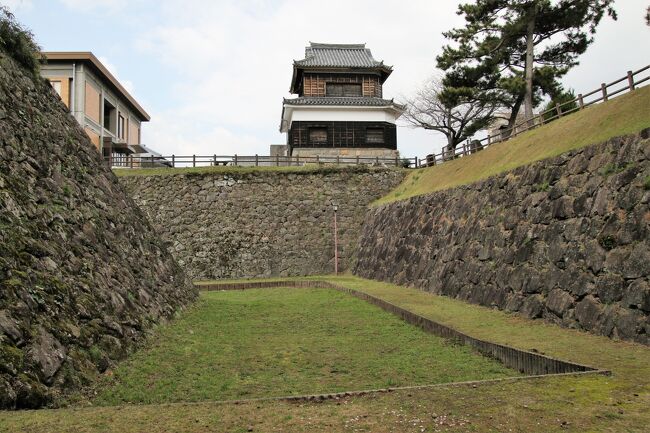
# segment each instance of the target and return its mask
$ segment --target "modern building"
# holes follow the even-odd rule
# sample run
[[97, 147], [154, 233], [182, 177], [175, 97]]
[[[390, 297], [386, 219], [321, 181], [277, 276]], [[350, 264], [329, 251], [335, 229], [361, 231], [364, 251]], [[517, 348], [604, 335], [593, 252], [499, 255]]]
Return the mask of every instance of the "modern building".
[[374, 59], [370, 50], [363, 44], [329, 44], [311, 43], [305, 50], [305, 59], [294, 61], [290, 92], [299, 96], [292, 99], [284, 99], [280, 131], [287, 134], [287, 151], [290, 156], [333, 156], [394, 158], [398, 156], [396, 120], [401, 116], [404, 107], [397, 104], [392, 100], [383, 99], [383, 84], [392, 72], [392, 67]]
[[49, 81], [73, 115], [89, 136], [92, 142], [106, 159], [111, 161], [113, 166], [126, 165], [128, 155], [150, 154], [151, 150], [141, 146], [141, 133], [142, 123], [150, 120], [150, 116], [98, 59], [90, 52], [43, 52], [48, 62], [41, 67], [41, 75]]

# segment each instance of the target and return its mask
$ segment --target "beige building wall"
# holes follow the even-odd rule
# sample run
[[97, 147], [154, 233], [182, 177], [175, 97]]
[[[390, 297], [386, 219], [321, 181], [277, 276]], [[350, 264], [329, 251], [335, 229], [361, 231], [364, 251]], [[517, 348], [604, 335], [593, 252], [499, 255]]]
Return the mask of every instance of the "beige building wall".
[[84, 128], [84, 129], [91, 141], [96, 147], [98, 150], [100, 147], [100, 136], [96, 132], [91, 129], [87, 127]]
[[85, 114], [91, 119], [99, 124], [103, 124], [100, 120], [100, 111], [101, 99], [99, 91], [88, 81], [86, 81], [85, 86]]

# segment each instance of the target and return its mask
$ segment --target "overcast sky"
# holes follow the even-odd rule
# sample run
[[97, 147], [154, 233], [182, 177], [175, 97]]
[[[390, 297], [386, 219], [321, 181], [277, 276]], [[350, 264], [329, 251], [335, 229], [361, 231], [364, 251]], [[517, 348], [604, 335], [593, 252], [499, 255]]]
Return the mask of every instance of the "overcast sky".
[[[282, 144], [287, 140], [278, 131], [283, 97], [291, 97], [288, 91], [292, 73], [292, 60], [304, 58], [304, 48], [309, 41], [333, 43], [367, 43], [375, 58], [395, 67], [384, 88], [384, 97], [399, 99], [414, 92], [426, 78], [435, 73], [435, 59], [445, 42], [442, 32], [463, 23], [455, 13], [459, 2], [443, 0], [331, 0], [327, 2], [306, 0], [1, 0], [12, 10], [23, 24], [32, 30], [43, 49], [53, 51], [92, 51], [117, 77], [151, 115], [153, 120], [142, 128], [143, 143], [165, 154], [268, 154], [269, 144]], [[628, 69], [637, 69], [650, 63], [650, 27], [646, 27], [643, 16], [649, 0], [617, 0], [616, 5], [620, 20], [605, 19], [599, 28], [595, 42], [581, 59], [581, 64], [565, 78], [565, 85], [580, 93], [623, 76]], [[400, 126], [398, 133], [398, 146], [403, 156], [422, 156], [443, 146], [444, 136]]]

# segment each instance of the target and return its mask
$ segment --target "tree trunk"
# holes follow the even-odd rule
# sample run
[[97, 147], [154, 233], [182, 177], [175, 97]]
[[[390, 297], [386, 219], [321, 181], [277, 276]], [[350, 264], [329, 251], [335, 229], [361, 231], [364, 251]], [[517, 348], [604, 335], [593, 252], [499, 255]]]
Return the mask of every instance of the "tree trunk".
[[525, 119], [530, 122], [533, 118], [533, 85], [534, 63], [534, 41], [535, 19], [534, 5], [527, 24], [526, 45], [526, 54], [525, 73], [526, 89], [524, 106], [525, 110]]

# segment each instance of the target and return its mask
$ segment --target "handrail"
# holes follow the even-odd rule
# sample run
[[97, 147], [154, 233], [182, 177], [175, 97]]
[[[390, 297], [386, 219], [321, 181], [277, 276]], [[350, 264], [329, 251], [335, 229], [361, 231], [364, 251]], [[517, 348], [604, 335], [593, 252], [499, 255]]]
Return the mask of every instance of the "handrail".
[[[650, 79], [650, 75], [641, 77], [637, 76], [650, 69], [650, 64], [635, 71], [628, 71], [626, 75], [607, 84], [603, 82], [600, 87], [585, 94], [579, 94], [571, 100], [558, 104], [554, 107], [539, 113], [531, 119], [516, 123], [513, 127], [502, 131], [496, 136], [489, 135], [481, 140], [467, 140], [452, 150], [443, 149], [440, 153], [429, 154], [422, 158], [416, 156], [407, 158], [398, 156], [388, 158], [384, 157], [356, 156], [305, 156], [257, 155], [200, 155], [138, 156], [126, 155], [120, 156], [110, 155], [104, 159], [109, 167], [120, 168], [169, 167], [199, 167], [225, 165], [232, 166], [302, 166], [308, 164], [396, 166], [394, 167], [417, 168], [435, 165], [475, 153], [493, 144], [506, 141], [520, 134], [577, 111], [582, 110], [594, 104], [608, 100], [622, 93], [634, 90]], [[610, 90], [610, 88], [626, 81], [627, 85], [618, 89]], [[595, 95], [600, 95], [592, 100], [586, 100]], [[575, 103], [575, 107], [565, 108]]]
[[[423, 166], [429, 166], [441, 163], [477, 152], [493, 144], [506, 141], [520, 134], [577, 111], [581, 110], [599, 102], [608, 100], [622, 93], [632, 91], [650, 79], [650, 75], [636, 78], [640, 74], [650, 69], [650, 64], [635, 71], [628, 71], [626, 75], [609, 83], [602, 83], [600, 87], [585, 94], [579, 94], [571, 100], [558, 104], [554, 107], [539, 113], [531, 119], [516, 123], [513, 127], [502, 131], [496, 136], [489, 135], [481, 140], [468, 140], [452, 150], [447, 150], [443, 148], [441, 153], [428, 155], [421, 159]], [[627, 80], [627, 85], [618, 89], [610, 91], [609, 89]], [[576, 103], [577, 107], [564, 110], [561, 108]], [[593, 95], [600, 95], [596, 99], [589, 101], [585, 100]], [[552, 117], [545, 117], [553, 112]]]

